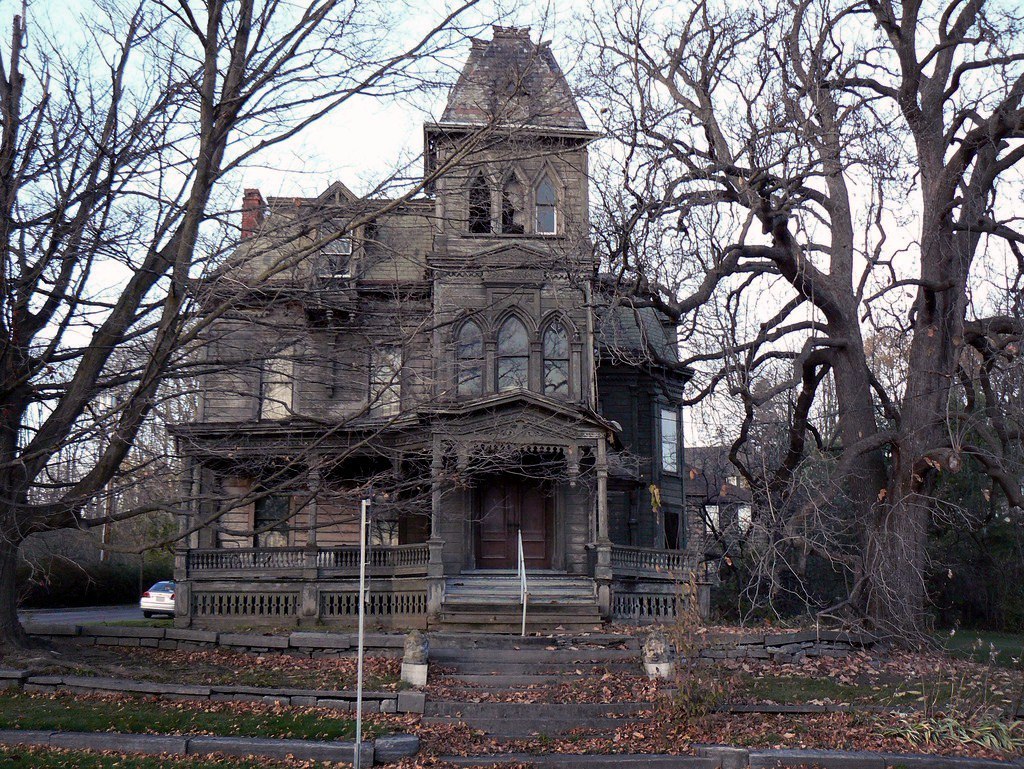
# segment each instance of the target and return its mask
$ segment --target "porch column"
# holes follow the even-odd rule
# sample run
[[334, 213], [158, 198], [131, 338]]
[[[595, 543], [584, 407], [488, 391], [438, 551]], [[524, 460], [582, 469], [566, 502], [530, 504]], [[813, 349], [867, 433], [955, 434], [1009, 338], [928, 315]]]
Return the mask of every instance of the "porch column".
[[317, 494], [320, 484], [320, 476], [318, 463], [314, 457], [313, 463], [307, 475], [307, 489], [308, 493], [305, 503], [307, 518], [306, 540], [303, 557], [303, 564], [300, 613], [300, 624], [315, 624], [319, 616], [318, 583], [318, 557], [317, 534], [318, 523], [317, 504]]
[[429, 555], [427, 577], [427, 609], [428, 619], [439, 616], [443, 599], [444, 583], [443, 551], [444, 541], [440, 536], [440, 519], [443, 500], [442, 478], [444, 467], [444, 455], [439, 441], [435, 441], [432, 446], [431, 471], [431, 525], [428, 546]]
[[[185, 467], [179, 479], [180, 504], [182, 511], [178, 517], [178, 537], [175, 542], [174, 551], [175, 607], [174, 627], [189, 627], [191, 623], [191, 591], [188, 576], [188, 553], [194, 540], [199, 538], [190, 531], [197, 520], [196, 500], [198, 496], [197, 477], [194, 458], [186, 456], [184, 460]], [[180, 454], [180, 442], [175, 438], [176, 452]]]
[[611, 584], [612, 580], [611, 557], [611, 545], [609, 534], [607, 486], [608, 469], [605, 437], [599, 436], [596, 450], [595, 469], [597, 480], [597, 539], [595, 550], [596, 555], [594, 577], [597, 587], [599, 608], [603, 617], [608, 618], [611, 612]]

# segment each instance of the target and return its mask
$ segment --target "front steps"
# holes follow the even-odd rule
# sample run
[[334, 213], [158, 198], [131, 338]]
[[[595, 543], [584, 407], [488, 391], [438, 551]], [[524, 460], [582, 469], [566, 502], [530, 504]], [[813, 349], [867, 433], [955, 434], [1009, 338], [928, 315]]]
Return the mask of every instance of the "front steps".
[[[519, 578], [514, 570], [467, 572], [446, 580], [445, 594], [436, 629], [443, 631], [504, 633], [520, 633], [522, 620]], [[567, 633], [600, 630], [601, 620], [593, 579], [550, 572], [528, 572], [527, 633]]]
[[[597, 679], [609, 673], [619, 676], [642, 675], [637, 641], [629, 636], [603, 636], [568, 638], [507, 638], [499, 645], [491, 635], [484, 648], [475, 637], [439, 637], [432, 644], [429, 658], [438, 671], [431, 674], [436, 693], [443, 692], [445, 699], [429, 698], [426, 704], [423, 723], [436, 725], [463, 723], [493, 739], [513, 740], [560, 736], [576, 729], [604, 734], [639, 718], [655, 706], [649, 702], [597, 703], [529, 702], [522, 699], [537, 699], [547, 687], [558, 689], [583, 677]], [[507, 695], [516, 701], [499, 701]]]

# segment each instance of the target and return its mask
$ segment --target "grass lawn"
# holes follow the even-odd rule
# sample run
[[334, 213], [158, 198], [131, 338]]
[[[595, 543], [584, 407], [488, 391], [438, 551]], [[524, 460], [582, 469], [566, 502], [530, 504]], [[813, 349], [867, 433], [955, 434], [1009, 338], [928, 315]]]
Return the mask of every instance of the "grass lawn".
[[959, 630], [951, 636], [948, 632], [938, 633], [936, 637], [941, 647], [953, 656], [987, 664], [991, 658], [995, 664], [1004, 667], [1021, 668], [1019, 661], [1024, 654], [1024, 635], [1020, 634], [969, 630]]
[[888, 685], [848, 684], [838, 682], [831, 678], [816, 678], [792, 676], [766, 676], [757, 678], [746, 676], [738, 681], [735, 693], [745, 699], [749, 698], [760, 702], [769, 701], [781, 704], [793, 704], [826, 701], [837, 703], [905, 704], [917, 698], [900, 691], [899, 687]]
[[95, 752], [58, 750], [40, 748], [0, 747], [0, 767], [25, 769], [96, 769], [178, 769], [267, 769], [296, 766], [295, 763], [274, 761], [267, 759], [239, 759], [191, 757], [172, 758], [135, 755], [103, 755]]
[[[352, 738], [356, 722], [348, 717], [336, 717], [325, 711], [230, 703], [219, 703], [157, 702], [133, 698], [79, 698], [65, 694], [53, 697], [20, 693], [0, 694], [0, 729], [47, 730], [171, 734], [203, 733], [219, 736], [239, 736], [331, 740]], [[363, 726], [369, 737], [383, 730], [372, 723]]]

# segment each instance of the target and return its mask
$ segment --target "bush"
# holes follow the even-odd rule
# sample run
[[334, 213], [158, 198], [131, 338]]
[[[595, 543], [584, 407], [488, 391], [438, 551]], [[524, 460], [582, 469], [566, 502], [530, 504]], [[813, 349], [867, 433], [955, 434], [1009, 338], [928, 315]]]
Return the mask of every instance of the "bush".
[[[139, 600], [139, 570], [136, 564], [107, 562], [84, 565], [74, 564], [63, 558], [52, 558], [33, 564], [32, 568], [26, 565], [19, 568], [18, 575], [20, 605], [25, 608], [42, 608], [133, 603]], [[158, 581], [170, 579], [173, 572], [173, 560], [169, 554], [158, 553], [147, 556], [142, 576], [143, 590]]]

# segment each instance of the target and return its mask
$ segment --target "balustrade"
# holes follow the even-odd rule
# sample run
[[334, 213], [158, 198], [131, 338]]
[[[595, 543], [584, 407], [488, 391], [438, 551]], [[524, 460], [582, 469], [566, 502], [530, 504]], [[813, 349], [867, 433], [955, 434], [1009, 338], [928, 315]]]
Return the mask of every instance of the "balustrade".
[[[187, 568], [190, 575], [200, 575], [205, 572], [236, 572], [298, 570], [313, 568], [342, 575], [348, 572], [357, 573], [359, 565], [359, 546], [343, 546], [309, 551], [299, 547], [281, 548], [249, 548], [195, 549], [188, 552]], [[426, 543], [408, 545], [371, 547], [368, 552], [368, 573], [381, 576], [426, 574], [429, 558], [429, 550]]]

